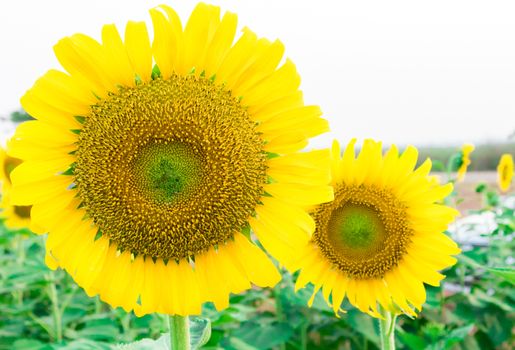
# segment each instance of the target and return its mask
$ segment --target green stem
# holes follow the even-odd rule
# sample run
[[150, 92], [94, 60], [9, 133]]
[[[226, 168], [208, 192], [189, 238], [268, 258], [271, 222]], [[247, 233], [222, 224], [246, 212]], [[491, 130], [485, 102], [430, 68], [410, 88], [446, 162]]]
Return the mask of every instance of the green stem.
[[58, 302], [58, 298], [57, 291], [55, 283], [54, 278], [51, 274], [48, 275], [49, 285], [48, 284], [49, 291], [49, 295], [51, 302], [52, 310], [52, 314], [54, 325], [55, 334], [54, 335], [55, 340], [60, 344], [62, 340], [62, 320], [61, 313]]
[[[17, 256], [17, 260], [18, 266], [23, 266], [26, 254], [25, 253], [23, 242], [24, 236], [18, 233], [15, 237], [15, 243], [14, 243], [16, 251]], [[23, 290], [18, 290], [14, 292], [13, 293], [18, 304], [20, 306], [24, 305], [23, 304]]]
[[188, 316], [170, 315], [172, 316], [168, 316], [168, 320], [170, 333], [170, 338], [171, 350], [190, 350], [190, 342], [189, 321]]
[[381, 314], [383, 317], [383, 319], [379, 319], [380, 326], [381, 348], [383, 350], [395, 350], [395, 337], [394, 333], [395, 327], [396, 316], [388, 311], [381, 308]]
[[[277, 284], [273, 291], [275, 302], [276, 311], [276, 315], [277, 321], [281, 322], [285, 321], [285, 317], [283, 309], [282, 304], [280, 293], [280, 284]], [[279, 350], [285, 350], [286, 348], [286, 344], [282, 342], [279, 346]]]
[[306, 350], [308, 349], [307, 342], [308, 341], [307, 332], [309, 325], [309, 324], [310, 323], [306, 322], [302, 324], [301, 329], [301, 348], [302, 350]]

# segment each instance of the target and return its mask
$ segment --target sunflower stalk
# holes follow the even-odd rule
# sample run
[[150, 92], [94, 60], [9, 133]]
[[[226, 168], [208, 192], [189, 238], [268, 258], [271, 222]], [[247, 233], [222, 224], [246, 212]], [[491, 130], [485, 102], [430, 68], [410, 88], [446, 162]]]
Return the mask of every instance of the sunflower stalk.
[[49, 297], [51, 302], [52, 310], [52, 316], [54, 324], [54, 339], [59, 343], [63, 340], [62, 331], [62, 316], [61, 311], [59, 305], [57, 291], [54, 276], [50, 272], [47, 276], [48, 282], [49, 280], [48, 289]]
[[395, 329], [396, 315], [388, 311], [381, 308], [381, 313], [382, 317], [379, 321], [380, 328], [381, 348], [383, 350], [395, 350], [395, 332], [394, 334]]
[[171, 350], [190, 350], [190, 339], [189, 320], [188, 316], [171, 315], [168, 316], [168, 320], [170, 335], [170, 342]]

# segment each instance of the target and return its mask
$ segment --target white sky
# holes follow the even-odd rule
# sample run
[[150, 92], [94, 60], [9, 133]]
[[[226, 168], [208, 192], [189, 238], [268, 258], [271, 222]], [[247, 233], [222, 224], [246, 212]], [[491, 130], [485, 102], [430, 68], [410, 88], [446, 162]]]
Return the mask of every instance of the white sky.
[[[352, 137], [373, 137], [387, 143], [427, 145], [506, 140], [508, 135], [515, 130], [515, 1], [313, 1], [285, 0], [263, 1], [208, 1], [238, 14], [240, 27], [247, 26], [260, 35], [271, 39], [280, 38], [286, 46], [287, 54], [296, 64], [303, 80], [302, 86], [308, 104], [319, 104], [331, 123], [332, 133], [316, 140], [315, 145], [326, 145], [333, 136], [344, 141]], [[185, 22], [197, 1], [89, 0], [80, 1], [64, 0], [0, 0], [0, 64], [2, 79], [0, 86], [0, 116], [4, 117], [19, 106], [19, 98], [46, 69], [59, 67], [51, 48], [61, 37], [81, 32], [97, 38], [104, 23], [116, 23], [121, 30], [129, 19], [144, 20], [151, 24], [147, 9], [164, 2], [174, 7]], [[10, 131], [4, 122], [0, 126], [0, 138], [4, 139]]]

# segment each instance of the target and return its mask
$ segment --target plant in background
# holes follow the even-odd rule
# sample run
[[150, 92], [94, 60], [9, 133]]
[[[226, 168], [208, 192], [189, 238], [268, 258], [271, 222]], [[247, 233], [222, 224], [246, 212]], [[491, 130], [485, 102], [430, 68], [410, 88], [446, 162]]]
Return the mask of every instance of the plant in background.
[[200, 314], [202, 303], [212, 301], [219, 310], [227, 307], [230, 293], [238, 293], [250, 288], [252, 283], [261, 286], [273, 286], [281, 279], [272, 262], [250, 239], [249, 228], [265, 241], [277, 235], [310, 235], [315, 226], [304, 208], [332, 200], [333, 193], [329, 183], [329, 151], [299, 152], [311, 138], [329, 129], [317, 106], [305, 106], [299, 89], [300, 79], [292, 62], [288, 60], [278, 68], [285, 49], [280, 42], [260, 39], [247, 28], [233, 46], [237, 23], [235, 14], [225, 13], [221, 19], [219, 7], [199, 4], [192, 13], [184, 29], [172, 8], [163, 5], [150, 11], [154, 28], [154, 38], [151, 45], [144, 22], [128, 22], [123, 42], [114, 25], [103, 26], [101, 43], [80, 33], [63, 39], [53, 48], [66, 73], [51, 69], [21, 98], [24, 109], [37, 120], [21, 124], [9, 144], [9, 154], [25, 161], [12, 172], [12, 201], [18, 205], [32, 205], [32, 222], [39, 226], [38, 233], [49, 232], [46, 248], [46, 262], [52, 268], [62, 267], [91, 296], [98, 294], [103, 301], [140, 315], [157, 312], [173, 315], [170, 320], [172, 346], [183, 349], [189, 346], [188, 315]]
[[474, 145], [470, 144], [467, 143], [462, 146], [461, 152], [457, 158], [456, 159], [457, 177], [457, 181], [463, 181], [464, 178], [467, 171], [467, 169], [471, 162], [470, 158], [470, 154], [474, 151], [475, 148]]
[[428, 175], [431, 168], [431, 160], [426, 160], [416, 171], [417, 149], [409, 146], [401, 156], [393, 145], [383, 157], [381, 143], [366, 139], [359, 155], [355, 157], [354, 140], [348, 144], [341, 157], [339, 143], [333, 142], [331, 169], [336, 198], [333, 202], [320, 205], [313, 209], [312, 215], [316, 223], [316, 229], [311, 239], [302, 247], [293, 253], [297, 258], [292, 261], [286, 261], [286, 266], [293, 270], [301, 269], [296, 284], [296, 290], [311, 282], [315, 287], [310, 303], [314, 300], [315, 295], [321, 288], [326, 302], [331, 305], [336, 316], [346, 295], [349, 302], [363, 312], [380, 319], [383, 348], [394, 348], [393, 329], [396, 315], [403, 313], [412, 316], [421, 310], [426, 298], [424, 283], [437, 287], [444, 276], [439, 271], [455, 264], [456, 260], [453, 256], [461, 251], [454, 242], [443, 232], [459, 213], [454, 209], [437, 203], [445, 198], [453, 189], [452, 184], [440, 185]]
[[501, 157], [497, 168], [499, 189], [500, 188], [502, 192], [506, 192], [509, 190], [513, 176], [514, 172], [514, 165], [513, 156], [510, 154], [503, 154]]

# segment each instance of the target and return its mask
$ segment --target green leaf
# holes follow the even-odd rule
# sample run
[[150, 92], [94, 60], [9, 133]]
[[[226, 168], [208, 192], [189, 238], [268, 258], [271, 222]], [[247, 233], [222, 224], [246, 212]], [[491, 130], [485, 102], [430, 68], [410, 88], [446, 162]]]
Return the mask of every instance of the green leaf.
[[208, 318], [194, 317], [190, 317], [190, 342], [192, 350], [200, 349], [202, 345], [206, 344], [209, 340], [211, 335], [211, 323]]
[[504, 279], [512, 284], [515, 284], [515, 269], [508, 267], [502, 268], [498, 267], [500, 268], [489, 268], [488, 270], [494, 274]]
[[409, 349], [415, 350], [422, 349], [426, 348], [427, 344], [424, 340], [424, 339], [413, 334], [402, 331], [397, 333], [398, 336], [401, 340], [403, 344], [407, 345]]
[[160, 337], [156, 340], [146, 338], [139, 341], [134, 342], [125, 344], [120, 344], [115, 347], [115, 349], [120, 350], [170, 350], [170, 338], [169, 333], [165, 333]]
[[474, 324], [470, 324], [453, 330], [444, 337], [445, 347], [446, 349], [451, 348], [451, 346], [464, 340], [474, 328]]
[[239, 329], [233, 333], [238, 339], [243, 341], [248, 344], [251, 344], [259, 349], [269, 349], [273, 347], [287, 342], [293, 334], [293, 330], [289, 323], [284, 322], [264, 323], [262, 318], [260, 323], [250, 321], [243, 323]]
[[[200, 349], [202, 346], [208, 342], [211, 334], [211, 324], [209, 319], [198, 317], [190, 317], [190, 345], [192, 350]], [[116, 349], [125, 350], [170, 350], [170, 333], [164, 333], [157, 340], [146, 338], [139, 341], [125, 344], [120, 344], [116, 346]]]
[[378, 327], [374, 323], [374, 319], [371, 317], [356, 310], [352, 309], [343, 317], [347, 317], [345, 319], [355, 330], [361, 334], [368, 340], [379, 346], [380, 342]]
[[48, 345], [37, 340], [31, 339], [20, 339], [15, 341], [12, 345], [12, 349], [15, 350], [51, 350], [52, 348]]
[[485, 183], [481, 183], [476, 186], [475, 191], [477, 193], [482, 193], [487, 189], [487, 185]]
[[226, 348], [229, 350], [259, 350], [260, 348], [255, 347], [240, 339], [234, 337], [229, 339], [230, 345]]

